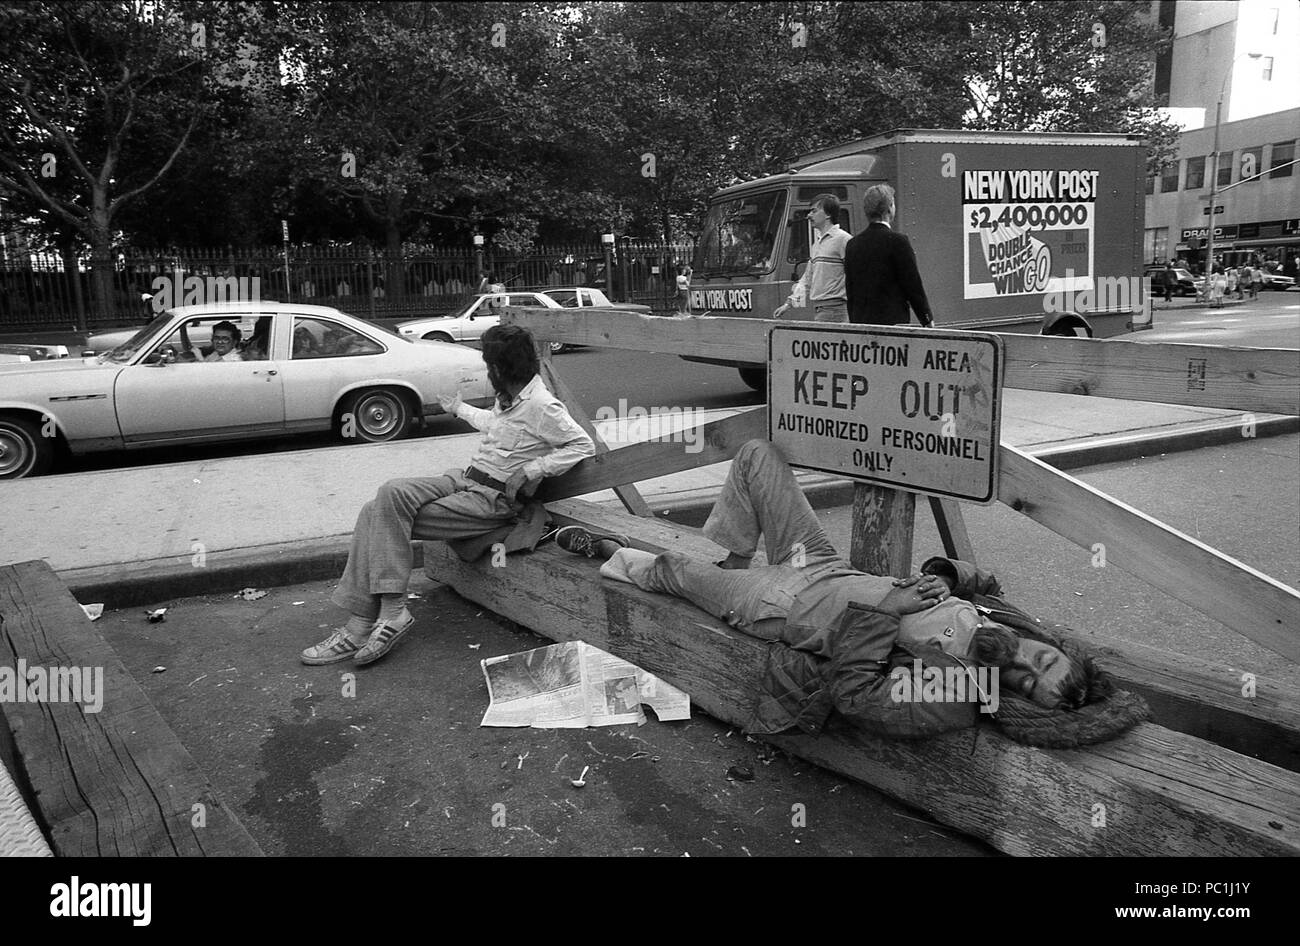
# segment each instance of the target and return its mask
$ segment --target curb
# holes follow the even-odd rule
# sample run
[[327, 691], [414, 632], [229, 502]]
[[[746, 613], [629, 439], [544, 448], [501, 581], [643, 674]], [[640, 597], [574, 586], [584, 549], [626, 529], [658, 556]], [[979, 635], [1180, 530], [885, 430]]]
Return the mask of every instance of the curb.
[[[315, 539], [213, 553], [211, 563], [198, 568], [188, 556], [67, 570], [58, 574], [79, 602], [101, 602], [110, 610], [207, 594], [231, 592], [249, 586], [263, 588], [340, 576], [346, 564], [351, 536], [347, 534]], [[1163, 432], [1148, 431], [1067, 442], [1026, 452], [1062, 471], [1174, 452], [1239, 442], [1243, 437], [1240, 420], [1212, 420]], [[719, 489], [710, 486], [647, 501], [654, 513], [682, 525], [702, 525]], [[823, 475], [804, 481], [804, 494], [814, 507], [827, 508], [852, 503], [854, 481]], [[1270, 416], [1256, 422], [1254, 438], [1300, 433], [1300, 417]], [[415, 570], [423, 568], [423, 544], [412, 542]]]

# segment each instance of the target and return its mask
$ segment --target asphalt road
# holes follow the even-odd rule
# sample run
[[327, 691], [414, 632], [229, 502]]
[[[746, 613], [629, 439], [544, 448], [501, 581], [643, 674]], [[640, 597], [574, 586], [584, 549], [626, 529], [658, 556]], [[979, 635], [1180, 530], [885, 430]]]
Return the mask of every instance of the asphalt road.
[[[588, 347], [556, 356], [555, 364], [589, 415], [604, 407], [617, 411], [621, 400], [646, 408], [668, 406], [701, 409], [741, 407], [761, 403], [761, 396], [743, 383], [734, 369], [687, 362], [675, 356]], [[1137, 340], [1266, 347], [1300, 348], [1300, 293], [1266, 293], [1241, 305], [1220, 310], [1175, 307], [1156, 311], [1156, 329], [1133, 336]], [[284, 439], [119, 452], [72, 458], [56, 469], [56, 474], [315, 448], [338, 442], [330, 433]], [[468, 424], [449, 418], [437, 418], [414, 436], [433, 437], [470, 431]]]

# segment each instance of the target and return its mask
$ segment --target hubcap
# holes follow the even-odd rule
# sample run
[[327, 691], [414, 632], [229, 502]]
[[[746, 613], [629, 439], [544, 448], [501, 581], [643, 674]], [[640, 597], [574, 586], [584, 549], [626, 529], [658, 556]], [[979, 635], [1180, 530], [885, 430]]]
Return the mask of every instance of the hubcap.
[[374, 436], [382, 436], [390, 432], [396, 424], [398, 412], [394, 409], [394, 405], [386, 398], [379, 397], [366, 400], [360, 413], [362, 426], [367, 433]]
[[29, 447], [21, 435], [13, 431], [0, 429], [0, 476], [12, 474], [22, 469], [30, 462]]

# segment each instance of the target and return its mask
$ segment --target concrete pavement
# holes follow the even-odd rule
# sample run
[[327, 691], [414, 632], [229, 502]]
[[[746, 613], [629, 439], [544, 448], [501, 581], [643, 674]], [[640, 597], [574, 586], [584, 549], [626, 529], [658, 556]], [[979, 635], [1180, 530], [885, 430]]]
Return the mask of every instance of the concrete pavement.
[[[115, 605], [252, 584], [266, 586], [339, 574], [357, 511], [385, 480], [395, 477], [427, 475], [467, 465], [480, 435], [473, 433], [379, 445], [345, 446], [52, 476], [1, 483], [4, 527], [0, 537], [0, 564], [45, 558], [73, 589], [84, 589]], [[1240, 439], [1238, 412], [1007, 389], [1004, 395], [1002, 440], [1065, 468]], [[726, 463], [638, 483], [650, 506], [660, 512], [710, 505], [726, 475]], [[815, 504], [844, 502], [846, 481], [821, 474], [799, 474]], [[1300, 419], [1257, 415], [1256, 436], [1300, 430]], [[609, 422], [597, 425], [603, 436], [616, 447], [618, 430]], [[597, 503], [619, 504], [612, 490], [584, 497]], [[712, 410], [695, 416], [700, 423], [736, 412]]]

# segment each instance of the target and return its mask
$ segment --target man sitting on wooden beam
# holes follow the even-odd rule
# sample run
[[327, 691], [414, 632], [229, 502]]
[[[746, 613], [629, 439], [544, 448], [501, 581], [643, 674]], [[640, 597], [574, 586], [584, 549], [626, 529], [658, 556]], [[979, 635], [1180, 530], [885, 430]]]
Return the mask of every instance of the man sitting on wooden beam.
[[[832, 710], [875, 732], [896, 737], [921, 737], [974, 725], [982, 710], [1011, 737], [1033, 745], [1071, 747], [1109, 739], [1145, 718], [1146, 705], [1135, 695], [1117, 690], [1083, 647], [1002, 600], [996, 579], [963, 562], [940, 558], [927, 560], [919, 575], [899, 579], [860, 572], [839, 557], [781, 454], [767, 441], [753, 440], [741, 447], [702, 532], [730, 553], [717, 564], [697, 562], [673, 550], [656, 555], [630, 548], [623, 537], [594, 535], [576, 525], [560, 530], [555, 539], [566, 550], [607, 559], [600, 573], [647, 590], [681, 596], [747, 634], [775, 642], [749, 732], [774, 733], [797, 727], [813, 733], [821, 731]], [[769, 565], [749, 568], [762, 534]]]
[[535, 547], [546, 528], [545, 508], [527, 501], [543, 478], [561, 474], [595, 452], [594, 442], [542, 382], [533, 335], [521, 326], [497, 325], [482, 335], [482, 354], [497, 400], [491, 411], [462, 403], [459, 394], [439, 398], [445, 411], [470, 423], [485, 434], [467, 468], [432, 477], [394, 479], [383, 484], [358, 515], [346, 568], [331, 600], [352, 614], [346, 626], [301, 653], [302, 663], [323, 666], [348, 659], [364, 666], [384, 656], [415, 623], [405, 603], [412, 562], [411, 539], [444, 540], [469, 561], [499, 541], [506, 552]]

